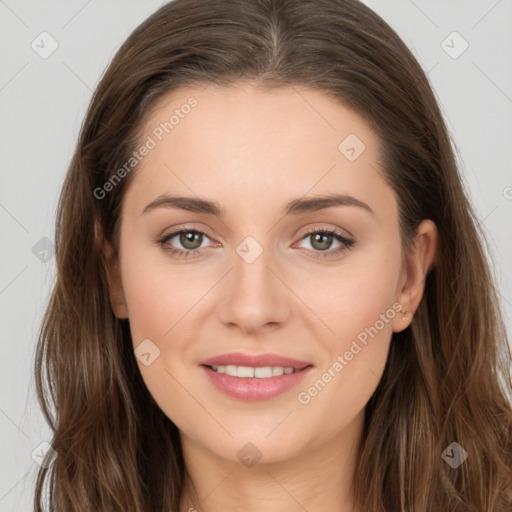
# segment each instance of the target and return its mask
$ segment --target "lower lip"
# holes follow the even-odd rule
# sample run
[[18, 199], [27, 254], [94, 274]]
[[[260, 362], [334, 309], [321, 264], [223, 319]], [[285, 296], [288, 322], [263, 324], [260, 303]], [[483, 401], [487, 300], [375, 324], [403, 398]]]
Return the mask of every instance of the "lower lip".
[[206, 366], [201, 366], [212, 383], [218, 390], [231, 397], [246, 401], [263, 401], [277, 396], [284, 393], [299, 384], [312, 369], [313, 367], [309, 366], [299, 371], [289, 374], [267, 378], [246, 378], [234, 377], [223, 373], [219, 373]]

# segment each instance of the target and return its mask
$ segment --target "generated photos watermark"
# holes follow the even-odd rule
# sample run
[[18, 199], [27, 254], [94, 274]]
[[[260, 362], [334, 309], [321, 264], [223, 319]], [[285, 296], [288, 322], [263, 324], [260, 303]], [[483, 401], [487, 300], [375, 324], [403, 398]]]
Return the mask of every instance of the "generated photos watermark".
[[193, 108], [197, 106], [198, 102], [194, 97], [190, 97], [185, 104], [174, 110], [174, 114], [170, 116], [168, 120], [161, 123], [147, 136], [143, 144], [136, 150], [132, 154], [116, 172], [100, 187], [95, 188], [93, 192], [95, 198], [100, 200], [106, 197], [107, 193], [112, 191], [145, 157], [149, 155], [152, 150], [157, 147], [158, 143], [177, 126], [189, 115]]
[[373, 339], [397, 314], [402, 311], [402, 306], [399, 302], [395, 302], [392, 307], [387, 309], [385, 313], [380, 314], [379, 319], [371, 326], [366, 328], [357, 335], [356, 339], [352, 341], [350, 348], [342, 355], [338, 355], [336, 359], [319, 378], [306, 390], [299, 392], [297, 398], [300, 404], [305, 405], [309, 404], [313, 398], [317, 396], [353, 359], [358, 354], [359, 354], [369, 341], [369, 337]]

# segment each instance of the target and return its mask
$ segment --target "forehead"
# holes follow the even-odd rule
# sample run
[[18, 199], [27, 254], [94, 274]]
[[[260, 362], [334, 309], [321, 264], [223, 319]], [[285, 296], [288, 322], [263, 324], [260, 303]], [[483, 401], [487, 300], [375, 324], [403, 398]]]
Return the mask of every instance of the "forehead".
[[148, 201], [163, 193], [176, 193], [214, 198], [225, 204], [228, 214], [230, 204], [239, 211], [245, 208], [261, 208], [263, 203], [281, 209], [283, 203], [298, 197], [328, 193], [348, 193], [381, 208], [394, 208], [388, 202], [393, 200], [392, 192], [382, 178], [379, 166], [379, 140], [359, 115], [322, 92], [298, 86], [262, 90], [249, 83], [239, 83], [227, 88], [213, 85], [179, 89], [164, 97], [146, 120], [141, 144], [150, 141], [151, 148], [140, 161], [125, 200], [140, 211]]

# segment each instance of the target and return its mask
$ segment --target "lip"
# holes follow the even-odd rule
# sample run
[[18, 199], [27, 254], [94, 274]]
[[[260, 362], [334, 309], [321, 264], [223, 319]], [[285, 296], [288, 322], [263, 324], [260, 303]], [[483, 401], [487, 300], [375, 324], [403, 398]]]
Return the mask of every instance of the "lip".
[[[290, 390], [299, 384], [313, 369], [314, 364], [274, 354], [255, 354], [232, 353], [213, 357], [201, 362], [199, 367], [216, 389], [228, 396], [239, 400], [252, 402], [268, 400], [278, 396]], [[246, 366], [253, 367], [278, 366], [294, 368], [294, 373], [267, 378], [245, 378], [235, 377], [214, 371], [210, 366], [223, 366], [225, 365]]]
[[313, 363], [298, 360], [270, 353], [264, 354], [246, 354], [239, 352], [235, 353], [229, 353], [209, 358], [199, 363], [200, 365], [207, 366], [214, 366], [229, 365], [255, 367], [277, 366], [290, 367], [296, 370], [300, 370], [312, 364]]

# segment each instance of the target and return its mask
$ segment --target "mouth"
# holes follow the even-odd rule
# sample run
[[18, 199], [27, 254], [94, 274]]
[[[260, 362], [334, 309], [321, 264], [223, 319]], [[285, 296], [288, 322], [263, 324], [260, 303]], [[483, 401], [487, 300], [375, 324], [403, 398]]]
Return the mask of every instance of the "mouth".
[[252, 355], [238, 353], [220, 356], [203, 361], [199, 366], [210, 382], [215, 388], [223, 394], [242, 401], [261, 401], [270, 399], [291, 390], [300, 383], [313, 368], [314, 364], [272, 354]]
[[285, 374], [287, 375], [301, 371], [309, 366], [309, 365], [299, 369], [291, 367], [275, 366], [253, 367], [245, 366], [227, 365], [213, 366], [205, 365], [215, 372], [228, 375], [233, 377], [244, 378], [249, 378], [266, 379], [280, 376]]

